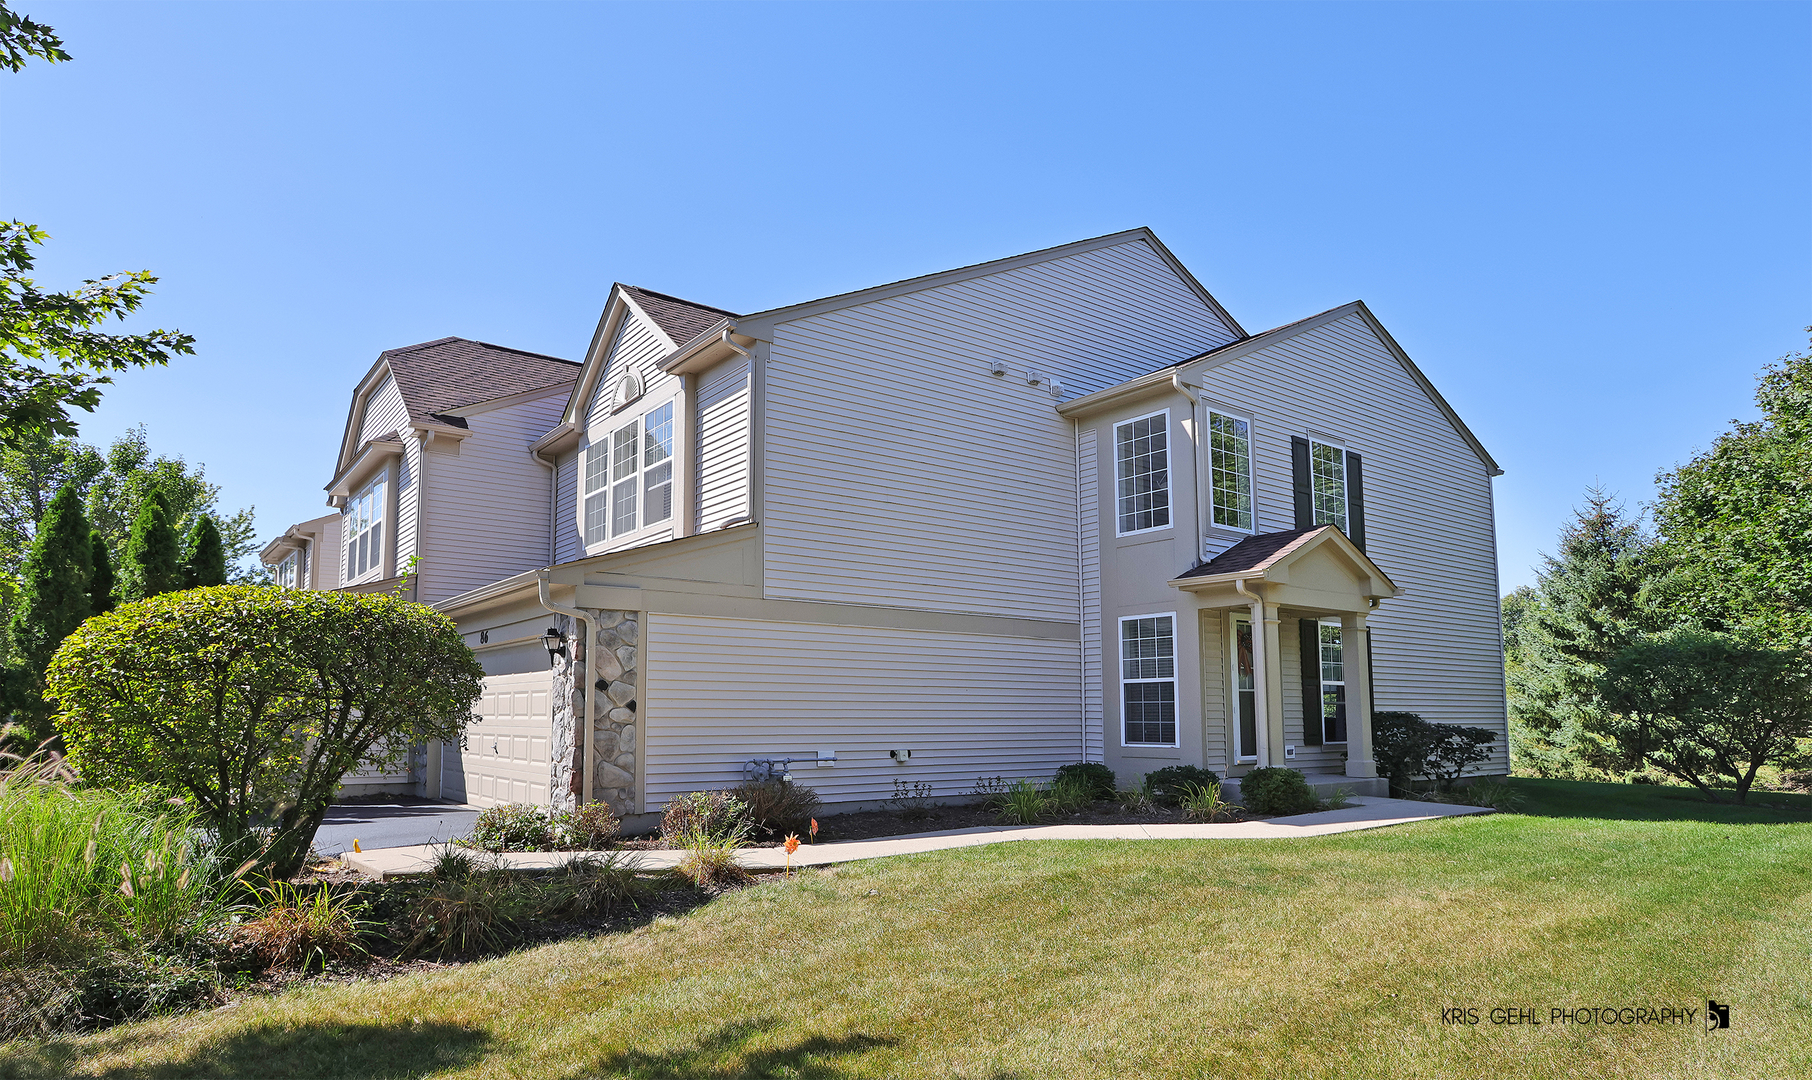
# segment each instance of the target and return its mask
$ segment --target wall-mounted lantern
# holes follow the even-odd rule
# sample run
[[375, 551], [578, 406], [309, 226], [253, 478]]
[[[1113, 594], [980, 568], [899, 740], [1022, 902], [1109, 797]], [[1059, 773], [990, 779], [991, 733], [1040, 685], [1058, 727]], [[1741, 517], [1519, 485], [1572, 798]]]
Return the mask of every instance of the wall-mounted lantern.
[[565, 634], [557, 628], [551, 626], [541, 638], [542, 643], [548, 652], [550, 660], [550, 667], [554, 666], [556, 657], [563, 657], [567, 655], [567, 639]]

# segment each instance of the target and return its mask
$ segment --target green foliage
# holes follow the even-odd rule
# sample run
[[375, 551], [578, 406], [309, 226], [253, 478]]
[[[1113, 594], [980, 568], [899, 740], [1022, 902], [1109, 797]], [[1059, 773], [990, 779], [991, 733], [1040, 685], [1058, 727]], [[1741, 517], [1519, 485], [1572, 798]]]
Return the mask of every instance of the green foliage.
[[[36, 435], [71, 436], [78, 428], [69, 411], [72, 407], [92, 412], [100, 400], [100, 388], [112, 382], [112, 373], [167, 364], [173, 356], [194, 353], [192, 336], [158, 329], [139, 335], [107, 334], [96, 330], [110, 319], [123, 319], [139, 308], [157, 278], [144, 270], [86, 281], [76, 290], [58, 293], [43, 292], [29, 275], [35, 263], [34, 249], [50, 238], [41, 228], [19, 221], [0, 222], [0, 445], [16, 445]], [[18, 59], [9, 44], [5, 55]]]
[[115, 603], [114, 591], [116, 583], [111, 554], [105, 538], [98, 530], [91, 530], [89, 536], [91, 559], [88, 583], [88, 597], [91, 614], [101, 614], [111, 610]]
[[62, 47], [63, 43], [52, 28], [11, 11], [4, 2], [0, 2], [0, 65], [15, 73], [22, 70], [28, 58], [35, 57], [51, 64], [72, 59]]
[[191, 588], [228, 584], [228, 571], [225, 551], [220, 533], [211, 515], [203, 514], [197, 516], [184, 537], [181, 567], [184, 588]]
[[748, 781], [731, 790], [730, 794], [744, 803], [752, 834], [759, 838], [772, 838], [806, 831], [811, 820], [820, 807], [821, 799], [811, 788], [786, 780]]
[[1306, 812], [1316, 808], [1317, 802], [1304, 774], [1294, 769], [1278, 767], [1255, 768], [1240, 778], [1240, 791], [1244, 807], [1252, 813], [1278, 815], [1286, 815]]
[[1489, 757], [1488, 746], [1496, 740], [1498, 734], [1483, 728], [1428, 723], [1419, 714], [1397, 711], [1380, 711], [1373, 714], [1374, 759], [1381, 776], [1388, 777], [1393, 795], [1414, 794], [1413, 780], [1423, 777], [1434, 777], [1441, 791], [1450, 791], [1471, 766]]
[[1047, 792], [1052, 810], [1059, 813], [1075, 813], [1087, 808], [1096, 801], [1098, 789], [1090, 777], [1073, 774], [1057, 776], [1050, 785]]
[[1049, 794], [1032, 780], [1022, 778], [1010, 782], [1004, 791], [994, 798], [993, 807], [995, 814], [1004, 821], [1026, 825], [1033, 824], [1051, 812], [1054, 808]]
[[1164, 767], [1147, 774], [1146, 783], [1152, 798], [1160, 802], [1176, 803], [1180, 799], [1182, 791], [1186, 786], [1203, 787], [1220, 782], [1220, 777], [1212, 770], [1190, 765]]
[[0, 970], [41, 963], [78, 967], [107, 951], [138, 955], [150, 950], [179, 950], [221, 927], [228, 911], [228, 879], [192, 813], [139, 799], [127, 793], [72, 786], [70, 774], [54, 756], [41, 754], [0, 771]]
[[1618, 709], [1601, 721], [1603, 733], [1611, 739], [1629, 767], [1651, 766], [1693, 785], [1716, 802], [1716, 788], [1730, 786], [1743, 803], [1762, 766], [1799, 767], [1812, 760], [1801, 740], [1812, 739], [1812, 663], [1802, 651], [1769, 647], [1755, 630], [1748, 636], [1713, 632], [1687, 627], [1647, 636], [1628, 645], [1613, 661], [1604, 677], [1605, 693]]
[[25, 741], [34, 746], [55, 735], [49, 719], [55, 708], [44, 698], [44, 671], [59, 645], [90, 615], [91, 544], [76, 489], [66, 485], [51, 502], [24, 562], [22, 587], [9, 627], [10, 653], [15, 671], [8, 680], [9, 698], [16, 718], [24, 724]]
[[1059, 782], [1070, 777], [1076, 777], [1088, 790], [1090, 798], [1096, 800], [1112, 800], [1117, 789], [1117, 778], [1110, 766], [1097, 762], [1080, 762], [1062, 766], [1057, 770], [1056, 778]]
[[467, 838], [468, 843], [482, 850], [497, 853], [511, 851], [540, 851], [553, 846], [548, 810], [534, 805], [513, 803], [491, 806], [479, 813]]
[[258, 848], [259, 868], [272, 876], [289, 877], [299, 868], [341, 778], [362, 764], [394, 769], [415, 741], [459, 741], [482, 688], [482, 670], [446, 615], [396, 597], [247, 586], [220, 586], [154, 596], [91, 619], [66, 641], [49, 665], [49, 691], [63, 706], [55, 720], [83, 777], [104, 784], [156, 783], [183, 792], [233, 853]]
[[894, 794], [887, 800], [891, 808], [908, 820], [922, 820], [929, 817], [933, 806], [934, 787], [931, 783], [894, 778], [892, 782]]
[[661, 832], [664, 840], [684, 846], [699, 838], [725, 839], [733, 837], [739, 841], [746, 837], [750, 828], [747, 803], [730, 792], [722, 791], [684, 793], [670, 801], [663, 814]]
[[582, 806], [576, 811], [562, 811], [555, 820], [557, 837], [565, 847], [581, 850], [602, 850], [610, 844], [621, 831], [621, 821], [608, 804], [601, 801], [593, 801]]
[[1497, 740], [1497, 733], [1485, 728], [1433, 723], [1428, 754], [1424, 768], [1427, 774], [1436, 779], [1440, 791], [1449, 793], [1472, 766], [1490, 756], [1489, 746]]
[[1681, 618], [1714, 630], [1739, 631], [1776, 646], [1812, 650], [1812, 353], [1787, 356], [1762, 371], [1755, 395], [1762, 419], [1735, 423], [1706, 450], [1681, 467], [1659, 474], [1655, 519], [1668, 562], [1668, 578], [1658, 592]]
[[1235, 820], [1244, 808], [1226, 801], [1222, 795], [1222, 786], [1218, 783], [1199, 785], [1185, 783], [1178, 793], [1178, 802], [1186, 817], [1193, 821], [1212, 823]]
[[178, 537], [172, 521], [168, 500], [161, 489], [153, 489], [142, 501], [125, 548], [119, 583], [121, 598], [130, 601], [144, 599], [184, 588], [184, 575]]
[[1667, 621], [1644, 594], [1654, 577], [1659, 557], [1652, 540], [1609, 494], [1594, 488], [1587, 492], [1586, 505], [1562, 531], [1558, 554], [1545, 557], [1534, 594], [1527, 599], [1507, 649], [1514, 662], [1508, 672], [1513, 757], [1520, 772], [1609, 777], [1616, 757], [1593, 732], [1604, 708], [1598, 679], [1623, 644], [1640, 633], [1660, 629]]

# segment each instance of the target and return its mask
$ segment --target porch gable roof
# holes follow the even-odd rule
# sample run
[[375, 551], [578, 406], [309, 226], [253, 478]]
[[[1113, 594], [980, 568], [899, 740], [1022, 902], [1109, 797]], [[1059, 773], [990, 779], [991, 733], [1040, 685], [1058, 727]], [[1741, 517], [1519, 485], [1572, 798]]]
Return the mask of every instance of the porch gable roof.
[[1368, 610], [1374, 600], [1396, 597], [1401, 591], [1379, 567], [1333, 524], [1311, 528], [1256, 535], [1246, 539], [1207, 562], [1189, 570], [1168, 582], [1174, 587], [1232, 607], [1250, 602], [1239, 586], [1257, 587], [1265, 602], [1313, 610], [1342, 611]]

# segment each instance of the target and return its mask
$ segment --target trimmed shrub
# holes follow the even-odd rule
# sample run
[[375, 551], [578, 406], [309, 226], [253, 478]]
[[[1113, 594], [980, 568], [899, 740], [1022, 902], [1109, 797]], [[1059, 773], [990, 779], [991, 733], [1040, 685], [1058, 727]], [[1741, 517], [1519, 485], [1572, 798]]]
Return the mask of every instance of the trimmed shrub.
[[1165, 767], [1147, 774], [1146, 781], [1150, 795], [1156, 802], [1179, 803], [1186, 786], [1204, 787], [1219, 783], [1220, 777], [1211, 770], [1190, 765]]
[[1062, 766], [1057, 770], [1056, 781], [1061, 782], [1072, 778], [1082, 785], [1092, 800], [1101, 801], [1114, 799], [1117, 788], [1117, 779], [1113, 770], [1105, 764], [1096, 762], [1081, 762]]
[[606, 802], [594, 801], [581, 806], [577, 811], [563, 811], [555, 815], [553, 823], [556, 841], [571, 849], [593, 851], [604, 850], [621, 831], [621, 821]]
[[542, 807], [513, 803], [489, 807], [479, 814], [468, 837], [468, 842], [479, 849], [495, 853], [510, 851], [536, 851], [545, 849], [553, 845], [549, 816]]
[[747, 805], [746, 817], [755, 836], [764, 839], [807, 830], [810, 822], [820, 806], [820, 797], [810, 788], [786, 780], [749, 781], [731, 790], [730, 795]]
[[1279, 815], [1295, 814], [1313, 810], [1318, 804], [1304, 774], [1294, 769], [1278, 767], [1253, 769], [1240, 779], [1240, 789], [1244, 807], [1252, 813]]
[[1413, 793], [1412, 783], [1414, 778], [1425, 774], [1428, 767], [1428, 758], [1434, 747], [1433, 725], [1428, 724], [1419, 714], [1403, 711], [1375, 711], [1373, 715], [1373, 754], [1379, 773], [1387, 778], [1393, 795]]

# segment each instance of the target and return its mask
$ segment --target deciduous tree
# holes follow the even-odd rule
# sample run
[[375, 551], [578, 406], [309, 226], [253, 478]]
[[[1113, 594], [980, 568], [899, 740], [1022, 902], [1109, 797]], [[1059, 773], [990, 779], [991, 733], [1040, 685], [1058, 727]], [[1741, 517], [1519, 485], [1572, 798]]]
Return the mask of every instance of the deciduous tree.
[[49, 690], [62, 707], [55, 719], [80, 774], [99, 783], [160, 783], [190, 796], [229, 848], [249, 851], [263, 825], [275, 830], [258, 855], [263, 870], [277, 877], [296, 873], [342, 777], [364, 763], [394, 769], [414, 742], [437, 739], [458, 743], [482, 688], [483, 671], [447, 615], [397, 597], [250, 586], [219, 586], [156, 596], [91, 619], [64, 643], [49, 667]]

